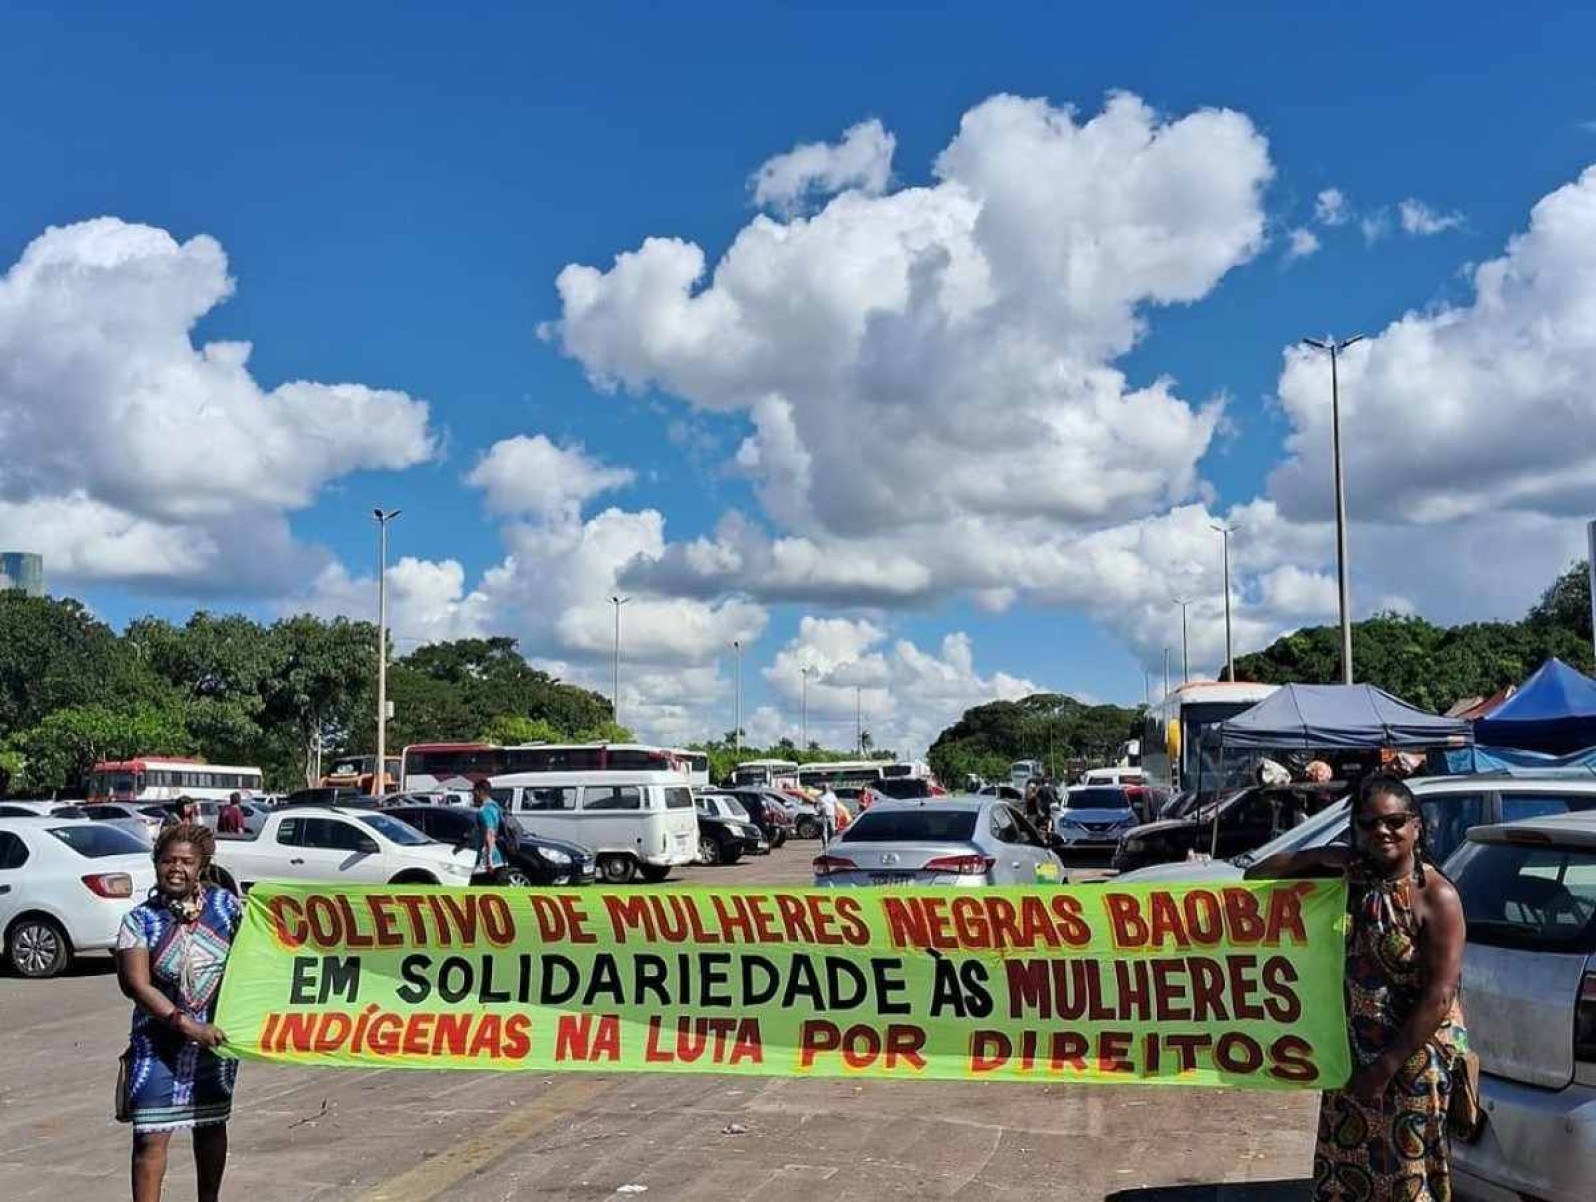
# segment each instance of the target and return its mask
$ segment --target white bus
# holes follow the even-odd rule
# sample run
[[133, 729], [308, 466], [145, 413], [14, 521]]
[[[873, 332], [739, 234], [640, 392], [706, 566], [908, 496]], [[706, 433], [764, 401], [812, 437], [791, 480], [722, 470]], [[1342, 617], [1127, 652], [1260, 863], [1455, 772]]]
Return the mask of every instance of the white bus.
[[1245, 784], [1250, 765], [1239, 763], [1225, 765], [1231, 780], [1221, 781], [1217, 754], [1201, 745], [1204, 730], [1239, 714], [1271, 695], [1278, 686], [1246, 682], [1194, 681], [1178, 687], [1148, 711], [1140, 744], [1140, 766], [1148, 786], [1172, 788], [1178, 791], [1201, 789], [1205, 794], [1231, 784]]
[[691, 787], [679, 768], [655, 771], [526, 772], [500, 775], [489, 779], [496, 796], [507, 796], [507, 807], [531, 834], [566, 840], [591, 849], [596, 854], [598, 873], [607, 884], [625, 884], [640, 876], [651, 883], [665, 880], [672, 868], [692, 863], [699, 852], [697, 811]]
[[173, 757], [144, 757], [126, 761], [104, 761], [95, 764], [86, 781], [89, 799], [94, 801], [169, 802], [185, 796], [199, 800], [225, 800], [235, 791], [247, 797], [263, 790], [263, 773], [259, 767], [210, 764], [196, 759]]
[[670, 749], [670, 753], [678, 758], [686, 765], [690, 784], [693, 788], [707, 788], [711, 784], [710, 777], [709, 758], [706, 753], [689, 749]]
[[1045, 768], [1042, 761], [1031, 759], [1012, 762], [1009, 771], [1009, 782], [1013, 787], [1023, 790], [1028, 782], [1033, 778], [1045, 776]]
[[883, 768], [883, 779], [907, 778], [922, 779], [927, 779], [931, 778], [931, 772], [928, 764], [918, 761], [900, 761], [886, 764]]
[[[680, 752], [667, 748], [633, 744], [539, 744], [500, 746], [480, 742], [447, 743], [418, 743], [405, 747], [402, 757], [403, 778], [400, 787], [403, 792], [426, 792], [439, 790], [447, 782], [495, 778], [509, 773], [572, 772], [676, 772], [681, 783], [690, 784], [695, 767], [686, 756], [701, 754]], [[707, 781], [707, 757], [702, 767]]]
[[756, 759], [740, 762], [733, 770], [733, 784], [742, 786], [787, 787], [797, 782], [800, 766], [797, 762], [777, 759]]
[[798, 767], [798, 784], [804, 788], [823, 789], [828, 785], [834, 788], [865, 785], [882, 779], [885, 761], [835, 761], [810, 763]]

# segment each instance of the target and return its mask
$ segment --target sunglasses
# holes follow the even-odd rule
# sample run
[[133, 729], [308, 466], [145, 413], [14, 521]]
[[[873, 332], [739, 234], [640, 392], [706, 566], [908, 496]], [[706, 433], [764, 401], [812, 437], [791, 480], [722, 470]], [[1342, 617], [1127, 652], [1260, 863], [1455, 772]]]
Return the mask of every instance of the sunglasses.
[[1356, 820], [1356, 825], [1361, 831], [1368, 833], [1380, 828], [1392, 834], [1399, 833], [1418, 816], [1411, 813], [1396, 814], [1366, 817], [1361, 817]]

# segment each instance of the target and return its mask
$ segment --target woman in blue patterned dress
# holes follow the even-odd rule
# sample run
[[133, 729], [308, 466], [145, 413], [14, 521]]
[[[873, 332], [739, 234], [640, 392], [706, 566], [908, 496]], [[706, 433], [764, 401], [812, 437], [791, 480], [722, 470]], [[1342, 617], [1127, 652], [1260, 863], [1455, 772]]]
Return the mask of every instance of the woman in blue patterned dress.
[[1349, 918], [1344, 987], [1354, 1074], [1346, 1087], [1323, 1094], [1314, 1159], [1313, 1202], [1449, 1202], [1452, 1197], [1447, 1124], [1454, 1065], [1468, 1044], [1458, 994], [1466, 932], [1460, 898], [1450, 881], [1423, 860], [1424, 819], [1413, 793], [1395, 777], [1375, 776], [1366, 781], [1351, 805], [1353, 846], [1324, 848], [1272, 857], [1249, 870], [1247, 876], [1264, 878], [1343, 870], [1349, 883]]
[[201, 824], [181, 823], [161, 830], [154, 849], [157, 883], [148, 900], [128, 913], [117, 940], [117, 973], [123, 993], [135, 1003], [126, 1068], [126, 1107], [133, 1126], [132, 1189], [133, 1202], [159, 1202], [171, 1136], [176, 1130], [192, 1129], [199, 1202], [216, 1202], [227, 1157], [227, 1130], [237, 1062], [219, 1058], [214, 1051], [226, 1038], [210, 1020], [242, 909], [236, 896], [203, 882], [215, 848], [212, 832]]

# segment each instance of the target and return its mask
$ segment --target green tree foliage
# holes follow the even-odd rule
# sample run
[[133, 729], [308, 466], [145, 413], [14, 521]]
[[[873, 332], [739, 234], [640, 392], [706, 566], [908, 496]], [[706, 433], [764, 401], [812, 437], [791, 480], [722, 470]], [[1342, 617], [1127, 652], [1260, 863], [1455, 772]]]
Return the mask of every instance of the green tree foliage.
[[186, 754], [195, 750], [191, 735], [185, 728], [180, 713], [139, 704], [117, 707], [94, 705], [63, 708], [48, 715], [17, 739], [14, 747], [19, 757], [20, 777], [17, 786], [33, 792], [53, 791], [77, 784], [97, 760], [129, 759], [142, 754]]
[[106, 624], [97, 621], [76, 599], [34, 598], [14, 590], [0, 592], [0, 737], [13, 736], [33, 726], [56, 710], [95, 703], [109, 697], [138, 699], [155, 705], [161, 700], [159, 683]]
[[950, 787], [959, 787], [969, 773], [992, 779], [1006, 779], [1010, 764], [1019, 759], [1042, 759], [1053, 776], [1063, 777], [1067, 763], [1085, 760], [1100, 763], [1110, 758], [1119, 745], [1139, 732], [1141, 710], [1109, 705], [1089, 705], [1064, 695], [1043, 692], [1014, 701], [995, 701], [971, 708], [955, 723], [943, 731], [929, 749], [928, 760], [936, 777]]
[[[1587, 567], [1582, 563], [1572, 567], [1550, 586], [1522, 622], [1484, 622], [1442, 628], [1416, 616], [1384, 614], [1353, 625], [1354, 678], [1439, 713], [1460, 701], [1488, 695], [1509, 684], [1520, 683], [1549, 658], [1556, 657], [1587, 673], [1596, 668], [1592, 648]], [[1237, 659], [1237, 678], [1265, 683], [1335, 683], [1341, 680], [1338, 627], [1310, 627], [1286, 635], [1264, 650]]]

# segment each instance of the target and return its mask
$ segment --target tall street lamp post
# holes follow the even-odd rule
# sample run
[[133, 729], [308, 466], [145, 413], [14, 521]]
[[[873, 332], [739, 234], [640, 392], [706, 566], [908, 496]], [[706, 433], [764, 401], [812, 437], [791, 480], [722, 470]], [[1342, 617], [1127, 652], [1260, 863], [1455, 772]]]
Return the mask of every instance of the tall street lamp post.
[[401, 510], [386, 511], [379, 507], [373, 509], [373, 516], [379, 527], [379, 602], [377, 648], [378, 659], [375, 764], [372, 776], [372, 793], [377, 796], [382, 793], [386, 780], [386, 725], [388, 710], [386, 681], [388, 654], [386, 591], [386, 567], [389, 524], [400, 516]]
[[614, 621], [614, 638], [612, 676], [612, 719], [618, 726], [620, 721], [619, 698], [619, 677], [621, 626], [621, 607], [630, 601], [630, 597], [612, 596], [610, 599], [615, 608]]
[[1353, 682], [1352, 639], [1351, 631], [1346, 508], [1339, 405], [1338, 360], [1340, 353], [1362, 339], [1362, 334], [1340, 340], [1328, 337], [1324, 340], [1302, 339], [1305, 345], [1329, 354], [1332, 372], [1332, 426], [1334, 493], [1337, 539], [1337, 568], [1339, 595], [1342, 672], [1342, 682], [1350, 686]]
[[1181, 615], [1182, 653], [1182, 684], [1189, 683], [1190, 679], [1189, 644], [1188, 638], [1187, 609], [1190, 599], [1177, 598], [1174, 603], [1180, 607]]
[[742, 733], [742, 645], [740, 640], [735, 640], [732, 645], [736, 656], [735, 677], [735, 697], [734, 742], [736, 751], [740, 756]]
[[1232, 633], [1231, 586], [1229, 544], [1230, 537], [1237, 528], [1227, 524], [1214, 524], [1211, 528], [1222, 535], [1223, 547], [1223, 561], [1226, 667], [1226, 679], [1233, 682], [1235, 678]]
[[808, 745], [807, 730], [807, 682], [812, 669], [806, 665], [800, 669], [801, 677], [801, 734], [800, 751], [807, 750]]

